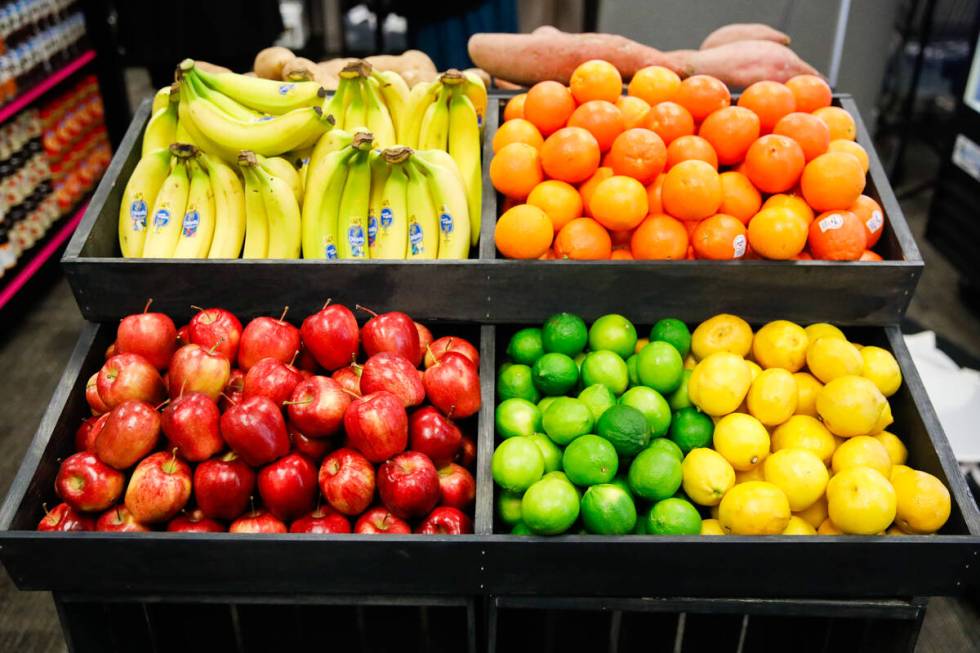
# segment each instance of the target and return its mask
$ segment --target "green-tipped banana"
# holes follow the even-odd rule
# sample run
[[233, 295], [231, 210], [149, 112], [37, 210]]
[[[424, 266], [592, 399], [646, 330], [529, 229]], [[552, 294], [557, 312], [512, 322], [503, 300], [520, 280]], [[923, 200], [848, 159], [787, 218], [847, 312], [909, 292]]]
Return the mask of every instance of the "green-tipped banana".
[[434, 259], [438, 257], [439, 234], [439, 217], [434, 204], [427, 179], [414, 160], [403, 166], [408, 176], [406, 195], [408, 222], [407, 258], [411, 260], [420, 259]]
[[351, 131], [359, 127], [367, 128], [367, 106], [364, 95], [366, 91], [364, 78], [360, 76], [346, 93], [349, 98], [344, 117], [344, 121], [345, 129]]
[[349, 162], [349, 170], [340, 201], [337, 228], [339, 259], [365, 259], [370, 258], [368, 243], [368, 228], [367, 215], [370, 192], [370, 184], [371, 174], [368, 151], [358, 151]]
[[434, 103], [442, 86], [437, 80], [429, 82], [421, 82], [412, 87], [406, 106], [406, 113], [399, 120], [398, 143], [414, 148], [418, 146], [422, 120], [429, 106]]
[[337, 88], [331, 96], [325, 100], [322, 106], [323, 115], [333, 117], [335, 122], [335, 129], [347, 129], [344, 120], [347, 105], [349, 102], [351, 89], [356, 83], [357, 75], [354, 73], [350, 73], [345, 70], [341, 72]]
[[246, 150], [239, 155], [239, 164], [245, 180], [244, 189], [245, 194], [246, 228], [243, 258], [250, 259], [263, 259], [268, 257], [270, 232], [262, 189], [253, 169], [257, 164], [252, 153]]
[[242, 183], [232, 168], [225, 164], [221, 159], [202, 152], [197, 160], [208, 172], [214, 198], [216, 219], [214, 231], [207, 257], [213, 259], [238, 258], [241, 253], [245, 235], [245, 216], [244, 193]]
[[286, 82], [270, 80], [233, 73], [210, 73], [194, 66], [193, 60], [185, 60], [179, 66], [184, 73], [193, 70], [206, 85], [226, 95], [245, 106], [260, 112], [277, 115], [285, 114], [299, 108], [317, 106], [321, 104], [325, 94], [321, 86], [315, 82]]
[[156, 114], [161, 109], [166, 107], [170, 101], [170, 94], [173, 89], [171, 85], [163, 87], [156, 92], [154, 96], [151, 108], [151, 115]]
[[215, 226], [216, 216], [215, 200], [209, 176], [195, 160], [189, 160], [188, 165], [190, 172], [190, 181], [187, 205], [182, 219], [180, 232], [173, 256], [175, 258], [203, 258], [207, 257], [211, 244]]
[[381, 205], [384, 186], [390, 170], [382, 155], [382, 149], [372, 149], [369, 155], [369, 163], [371, 170], [370, 192], [368, 208], [368, 242], [371, 258], [377, 258], [377, 250], [378, 242], [377, 238], [380, 220]]
[[154, 113], [145, 128], [143, 136], [141, 156], [145, 156], [150, 152], [164, 148], [168, 148], [170, 144], [176, 142], [176, 135], [178, 120], [177, 94], [172, 94], [168, 96], [169, 101], [165, 107]]
[[122, 256], [129, 258], [141, 256], [147, 229], [148, 218], [152, 212], [157, 195], [170, 173], [170, 165], [171, 155], [169, 149], [165, 148], [150, 153], [141, 158], [126, 184], [120, 204], [118, 226], [119, 239]]
[[390, 147], [396, 144], [396, 134], [392, 115], [382, 99], [378, 81], [369, 76], [362, 84], [366, 106], [366, 126], [374, 135], [376, 146], [380, 148]]
[[480, 224], [482, 212], [482, 176], [480, 131], [476, 112], [470, 99], [461, 89], [453, 94], [450, 105], [448, 152], [455, 162], [462, 176], [468, 200], [468, 212], [470, 220], [470, 230], [471, 244], [476, 246], [480, 233]]
[[379, 71], [375, 69], [370, 76], [377, 82], [381, 97], [389, 113], [396, 135], [392, 143], [401, 142], [397, 139], [401, 133], [401, 122], [406, 114], [410, 91], [409, 87], [400, 74], [394, 71]]
[[449, 101], [451, 93], [450, 87], [443, 84], [435, 101], [426, 110], [421, 123], [418, 144], [419, 149], [433, 149], [446, 150], [449, 130]]
[[407, 192], [408, 179], [404, 167], [412, 153], [412, 149], [405, 147], [397, 147], [384, 150], [382, 155], [390, 170], [382, 192], [380, 216], [375, 251], [377, 259], [406, 259], [408, 235]]
[[269, 238], [267, 258], [274, 259], [299, 259], [301, 247], [301, 218], [300, 209], [292, 190], [286, 181], [266, 171], [262, 164], [250, 168], [251, 173], [257, 181], [262, 193], [269, 230]]
[[353, 152], [351, 145], [353, 137], [352, 133], [342, 130], [331, 130], [320, 139], [310, 155], [310, 161], [306, 177], [304, 199], [302, 210], [302, 245], [304, 258], [320, 259], [325, 258], [336, 258], [336, 242], [334, 226], [334, 236], [330, 243], [334, 255], [330, 257], [324, 240], [327, 234], [326, 214], [332, 206], [332, 224], [336, 225], [336, 213], [339, 208], [339, 201], [347, 171], [346, 164]]
[[141, 255], [144, 258], [169, 258], [173, 256], [180, 233], [182, 220], [187, 205], [190, 183], [186, 161], [194, 155], [195, 147], [184, 144], [173, 144], [170, 149], [177, 160], [172, 170], [160, 189], [155, 199]]
[[465, 189], [461, 176], [455, 163], [447, 153], [437, 150], [416, 150], [414, 159], [429, 180], [429, 187], [439, 215], [439, 239], [438, 258], [443, 259], [464, 259], [468, 257], [470, 246], [470, 224]]
[[247, 123], [267, 119], [269, 115], [261, 113], [243, 105], [221, 92], [210, 88], [201, 80], [193, 69], [182, 77], [182, 81], [186, 81], [192, 84], [196, 94], [215, 105], [231, 118]]
[[303, 188], [299, 173], [291, 162], [283, 157], [266, 157], [256, 154], [256, 158], [260, 167], [269, 174], [277, 177], [284, 181], [291, 190], [297, 203], [301, 204], [303, 195]]

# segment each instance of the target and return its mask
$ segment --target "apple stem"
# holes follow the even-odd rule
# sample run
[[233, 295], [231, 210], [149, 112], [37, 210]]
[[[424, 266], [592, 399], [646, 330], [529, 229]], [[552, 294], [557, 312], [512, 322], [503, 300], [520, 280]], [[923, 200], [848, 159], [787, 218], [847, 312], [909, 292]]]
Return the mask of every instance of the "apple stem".
[[225, 337], [221, 337], [218, 341], [214, 343], [210, 349], [208, 351], [209, 354], [214, 354], [216, 350], [216, 348], [220, 345], [225, 341]]
[[290, 362], [290, 365], [295, 367], [295, 364], [297, 359], [300, 354], [300, 349], [297, 349], [294, 353], [294, 354]]
[[42, 502], [42, 507], [44, 511], [46, 516], [51, 513], [50, 512], [47, 502]]
[[450, 408], [447, 415], [447, 419], [452, 419], [454, 413], [456, 409], [456, 404], [453, 404]]
[[321, 309], [322, 310], [323, 310], [329, 306], [332, 302], [332, 298], [328, 298], [325, 302]]
[[255, 508], [254, 499], [254, 495], [250, 495], [249, 499], [250, 503], [251, 513], [254, 517], [256, 512]]
[[191, 308], [199, 312], [203, 312], [206, 310], [203, 308], [195, 305], [191, 305]]
[[159, 411], [163, 408], [168, 405], [171, 400], [168, 398], [154, 408], [155, 411]]
[[119, 506], [117, 506], [115, 511], [117, 523], [122, 521], [121, 512]]
[[283, 402], [282, 406], [299, 405], [305, 405], [309, 404], [313, 402], [313, 398], [311, 397], [301, 401], [290, 401], [288, 400]]
[[148, 298], [148, 299], [145, 305], [143, 313], [147, 313], [153, 301], [153, 298]]
[[426, 346], [426, 354], [431, 355], [434, 361], [433, 365], [437, 364], [439, 360], [439, 359], [428, 344]]
[[227, 400], [227, 401], [233, 405], [237, 405], [238, 402], [230, 396], [223, 392], [222, 393], [221, 391], [220, 396]]
[[356, 310], [360, 310], [365, 312], [369, 314], [373, 317], [377, 317], [377, 313], [370, 309], [360, 305], [361, 304], [356, 304], [355, 307]]
[[359, 395], [356, 393], [345, 387], [342, 387], [342, 391], [348, 394], [356, 399], [360, 399], [362, 395]]
[[283, 311], [279, 319], [279, 322], [283, 322], [285, 317], [288, 312], [289, 308], [288, 304], [287, 306], [285, 306]]
[[178, 448], [174, 447], [172, 450], [172, 457], [168, 464], [169, 465], [168, 473], [173, 473], [176, 469], [176, 461]]

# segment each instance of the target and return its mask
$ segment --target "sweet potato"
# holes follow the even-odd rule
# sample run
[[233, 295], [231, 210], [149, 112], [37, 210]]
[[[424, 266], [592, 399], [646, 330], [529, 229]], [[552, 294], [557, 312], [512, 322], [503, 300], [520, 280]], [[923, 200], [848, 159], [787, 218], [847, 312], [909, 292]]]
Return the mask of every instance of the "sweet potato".
[[789, 45], [791, 41], [790, 37], [786, 34], [767, 25], [760, 23], [734, 23], [720, 27], [709, 34], [701, 44], [699, 49], [703, 50], [717, 47], [738, 41], [759, 40], [770, 41], [784, 45]]
[[667, 53], [673, 68], [683, 76], [698, 74], [712, 75], [731, 87], [743, 88], [757, 81], [768, 80], [783, 82], [798, 74], [819, 74], [814, 68], [801, 59], [789, 47], [770, 41], [762, 40], [736, 41], [735, 42], [705, 50], [680, 50]]

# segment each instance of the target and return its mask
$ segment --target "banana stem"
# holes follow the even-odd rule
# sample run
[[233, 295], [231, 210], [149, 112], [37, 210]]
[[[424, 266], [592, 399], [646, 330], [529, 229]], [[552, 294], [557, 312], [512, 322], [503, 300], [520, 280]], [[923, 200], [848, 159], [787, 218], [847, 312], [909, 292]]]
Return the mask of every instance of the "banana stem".
[[385, 149], [382, 153], [385, 163], [391, 165], [395, 165], [403, 163], [409, 159], [409, 158], [414, 152], [411, 147], [403, 146], [397, 146]]

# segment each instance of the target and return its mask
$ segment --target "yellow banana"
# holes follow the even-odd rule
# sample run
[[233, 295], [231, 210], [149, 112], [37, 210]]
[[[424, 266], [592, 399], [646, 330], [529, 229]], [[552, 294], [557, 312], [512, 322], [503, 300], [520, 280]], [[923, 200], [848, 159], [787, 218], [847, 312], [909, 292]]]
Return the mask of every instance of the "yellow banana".
[[138, 162], [125, 187], [120, 204], [118, 227], [120, 247], [123, 256], [128, 258], [141, 256], [146, 233], [148, 217], [152, 210], [159, 191], [170, 173], [170, 163], [171, 155], [169, 149], [165, 148], [147, 154]]
[[[174, 142], [179, 143], [183, 143], [193, 145], [203, 152], [205, 148], [201, 147], [200, 142], [190, 134], [186, 127], [190, 124], [189, 120], [178, 120], [175, 133]], [[213, 151], [209, 149], [208, 152], [210, 153]]]
[[182, 219], [187, 204], [189, 189], [187, 162], [195, 150], [192, 146], [175, 144], [170, 148], [172, 153], [177, 159], [173, 169], [163, 184], [155, 199], [141, 255], [144, 258], [172, 258], [179, 237]]
[[372, 149], [369, 155], [369, 163], [371, 170], [370, 192], [368, 208], [368, 242], [371, 258], [377, 258], [377, 238], [380, 216], [382, 196], [385, 182], [389, 172], [389, 168], [382, 155], [382, 149]]
[[179, 66], [184, 73], [194, 70], [196, 75], [209, 87], [223, 93], [241, 104], [261, 112], [277, 115], [286, 114], [298, 108], [317, 106], [322, 103], [325, 93], [321, 86], [315, 82], [286, 82], [270, 80], [231, 73], [210, 73], [194, 66], [193, 60], [184, 60]]
[[301, 203], [303, 194], [302, 183], [300, 176], [293, 164], [284, 157], [266, 157], [256, 154], [256, 158], [260, 167], [268, 173], [284, 181], [290, 189], [297, 203]]
[[261, 163], [259, 165], [251, 167], [250, 171], [257, 181], [262, 193], [269, 229], [269, 240], [267, 258], [276, 259], [299, 259], [301, 246], [301, 215], [298, 203], [288, 183], [283, 179], [266, 171]]
[[435, 101], [426, 111], [420, 126], [419, 142], [418, 149], [437, 149], [445, 151], [447, 147], [449, 124], [449, 101], [451, 94], [451, 88], [444, 83]]
[[367, 215], [370, 191], [371, 172], [368, 159], [369, 151], [358, 151], [349, 162], [349, 170], [340, 201], [337, 228], [339, 259], [365, 259], [370, 257], [367, 239]]
[[477, 74], [471, 71], [463, 71], [463, 74], [466, 79], [465, 84], [465, 93], [472, 103], [477, 114], [479, 126], [483, 129], [485, 115], [488, 102], [488, 93], [483, 81]]
[[347, 106], [350, 100], [350, 90], [356, 83], [357, 73], [348, 71], [346, 69], [340, 73], [338, 86], [331, 97], [323, 102], [322, 108], [324, 115], [333, 116], [335, 123], [335, 129], [347, 129], [344, 120]]
[[436, 99], [442, 87], [438, 80], [428, 82], [421, 82], [412, 87], [407, 102], [405, 115], [399, 119], [399, 125], [398, 142], [403, 145], [414, 148], [418, 146], [421, 125], [424, 115], [428, 108]]
[[215, 200], [209, 176], [193, 158], [187, 163], [191, 174], [187, 204], [182, 221], [179, 235], [173, 256], [175, 258], [206, 258], [209, 251], [215, 227], [216, 215]]
[[[346, 162], [353, 153], [350, 147], [353, 135], [347, 131], [336, 129], [322, 136], [312, 151], [305, 184], [306, 189], [302, 210], [302, 245], [304, 258], [327, 258], [325, 238], [325, 204], [333, 207], [333, 219], [335, 223], [341, 193], [346, 175]], [[336, 250], [335, 238], [330, 242], [335, 254]]]
[[406, 259], [408, 233], [407, 196], [407, 177], [403, 166], [413, 151], [406, 147], [397, 147], [384, 150], [382, 156], [390, 169], [382, 193], [380, 205], [381, 206], [375, 252], [378, 259]]
[[197, 161], [208, 171], [214, 199], [216, 220], [211, 244], [207, 254], [208, 258], [238, 258], [241, 252], [245, 234], [245, 217], [244, 194], [242, 183], [232, 168], [225, 164], [221, 159], [202, 152]]
[[189, 108], [192, 90], [189, 83], [183, 81], [180, 85], [180, 100], [178, 104], [178, 113], [177, 142], [187, 142], [194, 145], [206, 153], [219, 158], [229, 165], [237, 165], [238, 149], [225, 147], [215, 142], [200, 131], [191, 116]]
[[347, 105], [344, 117], [344, 125], [346, 130], [351, 131], [358, 127], [367, 127], [367, 106], [365, 100], [364, 77], [359, 77], [347, 92], [350, 99]]
[[468, 257], [470, 246], [470, 222], [467, 205], [467, 198], [461, 176], [455, 163], [447, 153], [437, 150], [416, 150], [414, 154], [415, 161], [428, 178], [430, 190], [439, 215], [439, 236], [438, 258], [443, 259], [464, 259]]
[[382, 99], [378, 81], [371, 77], [367, 77], [362, 83], [362, 88], [366, 106], [366, 126], [374, 136], [376, 146], [382, 148], [390, 147], [396, 144], [396, 134], [392, 115]]
[[170, 144], [176, 142], [176, 133], [178, 120], [177, 97], [171, 96], [167, 106], [154, 113], [147, 124], [143, 135], [141, 156], [145, 156], [150, 152], [164, 148], [168, 148]]
[[407, 84], [400, 74], [394, 71], [379, 71], [375, 69], [370, 76], [377, 82], [381, 97], [389, 113], [396, 136], [392, 144], [397, 143], [401, 132], [400, 122], [405, 118], [409, 98], [410, 90]]
[[269, 225], [262, 191], [253, 169], [256, 165], [250, 151], [244, 150], [239, 156], [239, 165], [242, 171], [245, 182], [244, 186], [246, 215], [246, 226], [243, 258], [250, 259], [262, 259], [267, 258], [269, 247]]
[[267, 119], [269, 116], [245, 106], [219, 91], [209, 88], [192, 70], [181, 78], [192, 84], [196, 94], [212, 103], [230, 117], [247, 123]]
[[430, 191], [428, 181], [414, 161], [409, 161], [404, 167], [408, 177], [406, 195], [408, 222], [407, 258], [411, 260], [416, 259], [437, 259], [439, 240], [439, 218]]
[[151, 116], [161, 109], [164, 108], [169, 104], [171, 91], [172, 91], [172, 86], [168, 85], [158, 90], [154, 95], [151, 110]]
[[480, 224], [482, 212], [482, 176], [480, 131], [476, 112], [470, 100], [461, 87], [453, 95], [450, 101], [448, 152], [456, 163], [463, 179], [468, 201], [468, 212], [470, 220], [470, 230], [471, 244], [476, 246], [480, 233]]

